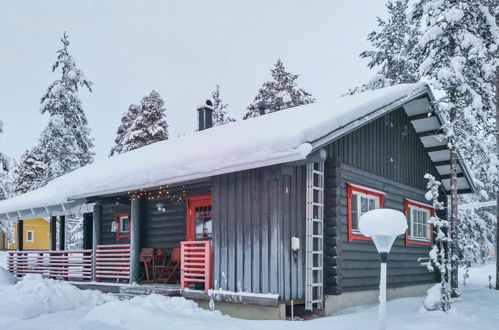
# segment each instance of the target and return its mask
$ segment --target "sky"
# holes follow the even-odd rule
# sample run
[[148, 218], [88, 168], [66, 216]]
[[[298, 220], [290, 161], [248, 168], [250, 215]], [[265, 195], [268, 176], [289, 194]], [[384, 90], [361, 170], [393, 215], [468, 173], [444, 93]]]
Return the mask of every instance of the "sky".
[[311, 93], [319, 101], [323, 98], [344, 93], [348, 88], [364, 83], [373, 75], [358, 54], [369, 46], [365, 36], [376, 27], [376, 16], [386, 17], [385, 0], [321, 0], [298, 1], [286, 0], [226, 1], [210, 0], [154, 1], [150, 0], [134, 1], [91, 0], [81, 1], [59, 0], [30, 1], [0, 0], [0, 118], [4, 123], [4, 132], [0, 139], [0, 150], [13, 158], [18, 158], [28, 148], [36, 144], [38, 137], [48, 121], [48, 115], [39, 112], [40, 99], [48, 87], [60, 74], [50, 72], [60, 46], [59, 37], [67, 30], [71, 43], [70, 50], [78, 66], [93, 83], [93, 93], [81, 88], [79, 94], [88, 118], [95, 144], [96, 159], [107, 157], [112, 146], [122, 116], [130, 104], [135, 104], [153, 89], [160, 93], [165, 102], [170, 137], [194, 131], [197, 125], [196, 106], [210, 96], [216, 85], [220, 85], [222, 99], [229, 104], [229, 114], [240, 121], [262, 83], [270, 79], [270, 70], [278, 58], [282, 59], [287, 70], [300, 75], [297, 84]]

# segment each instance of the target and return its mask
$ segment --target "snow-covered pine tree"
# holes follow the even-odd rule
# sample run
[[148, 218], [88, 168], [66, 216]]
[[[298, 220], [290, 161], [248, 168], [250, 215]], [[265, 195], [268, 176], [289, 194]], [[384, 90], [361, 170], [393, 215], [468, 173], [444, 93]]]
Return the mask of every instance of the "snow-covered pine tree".
[[220, 89], [219, 85], [216, 85], [216, 89], [212, 92], [213, 108], [214, 109], [213, 114], [213, 124], [216, 126], [236, 121], [235, 119], [230, 117], [227, 110], [229, 104], [224, 104], [221, 98], [220, 93]]
[[80, 214], [73, 214], [75, 215], [70, 215], [66, 217], [66, 223], [67, 229], [66, 234], [67, 236], [66, 241], [66, 245], [68, 250], [81, 250], [83, 247], [83, 216]]
[[[9, 159], [5, 154], [0, 151], [0, 200], [6, 199], [8, 196], [8, 190], [9, 190], [6, 183], [7, 183], [7, 176], [9, 169]], [[0, 121], [0, 134], [4, 133], [3, 132], [3, 123], [1, 119]]]
[[259, 90], [257, 95], [254, 99], [253, 103], [247, 107], [247, 112], [243, 118], [244, 119], [260, 116], [260, 110], [258, 106], [259, 102], [265, 102], [266, 106], [264, 112], [266, 114], [270, 113], [291, 107], [315, 102], [315, 100], [310, 93], [301, 88], [298, 88], [296, 81], [299, 76], [286, 71], [282, 61], [279, 58], [273, 69], [270, 70], [273, 80], [265, 82]]
[[164, 102], [160, 95], [154, 90], [149, 94], [141, 99], [140, 108], [137, 115], [132, 122], [123, 140], [123, 147], [121, 152], [125, 152], [139, 148], [150, 144], [168, 139], [168, 125], [165, 118], [165, 113]]
[[44, 181], [46, 182], [92, 162], [94, 154], [92, 150], [93, 145], [87, 120], [80, 100], [77, 94], [79, 87], [85, 87], [91, 92], [91, 82], [85, 78], [84, 73], [77, 67], [73, 57], [68, 50], [70, 44], [68, 35], [65, 31], [61, 40], [63, 47], [57, 51], [57, 59], [52, 68], [53, 73], [60, 67], [61, 71], [61, 77], [53, 82], [42, 97], [40, 110], [42, 114], [46, 113], [50, 115], [49, 122], [40, 139], [40, 150], [43, 154], [47, 164], [47, 168]]
[[[491, 260], [491, 255], [495, 249], [495, 236], [496, 220], [495, 207], [484, 207], [479, 205], [480, 201], [479, 196], [468, 194], [459, 197], [460, 212], [458, 218], [458, 225], [460, 229], [458, 243], [459, 255], [463, 257], [466, 262], [477, 263], [483, 263]], [[477, 207], [470, 207], [473, 205], [477, 205]]]
[[32, 148], [25, 151], [16, 165], [13, 169], [13, 177], [11, 185], [11, 195], [14, 196], [36, 189], [44, 185], [47, 166], [45, 162], [45, 157], [37, 145]]
[[451, 274], [451, 252], [450, 248], [451, 240], [449, 233], [449, 222], [439, 218], [438, 213], [445, 208], [442, 203], [438, 200], [441, 183], [438, 181], [431, 174], [425, 174], [425, 179], [428, 179], [427, 188], [429, 189], [425, 196], [427, 200], [431, 200], [435, 211], [433, 216], [429, 219], [428, 224], [430, 224], [435, 234], [435, 242], [429, 253], [429, 260], [420, 263], [432, 272], [438, 269], [440, 276], [440, 308], [446, 313], [450, 308], [451, 287], [449, 282]]
[[413, 55], [414, 47], [417, 40], [417, 31], [408, 24], [406, 15], [407, 5], [407, 0], [391, 0], [386, 5], [388, 11], [389, 19], [386, 21], [378, 17], [378, 23], [379, 31], [373, 31], [369, 34], [367, 39], [371, 44], [372, 49], [364, 51], [359, 56], [369, 60], [367, 66], [371, 69], [376, 69], [376, 74], [371, 80], [361, 86], [350, 89], [346, 94], [353, 94], [364, 91], [377, 89], [401, 83], [413, 83], [419, 81], [419, 76], [417, 70], [417, 57]]
[[487, 143], [478, 137], [474, 129], [477, 125], [484, 127], [493, 105], [490, 101], [490, 96], [493, 92], [491, 76], [488, 72], [495, 72], [497, 63], [490, 54], [495, 52], [499, 35], [489, 10], [484, 4], [484, 0], [450, 0], [446, 1], [426, 0], [415, 0], [411, 5], [409, 17], [413, 27], [419, 29], [420, 36], [414, 52], [421, 60], [419, 67], [419, 75], [427, 80], [435, 88], [443, 91], [445, 96], [437, 102], [437, 110], [445, 117], [448, 124], [443, 127], [451, 152], [451, 211], [450, 216], [452, 245], [452, 275], [451, 284], [455, 294], [457, 294], [458, 279], [457, 274], [457, 243], [458, 239], [457, 220], [457, 149], [473, 150], [473, 157], [485, 162], [488, 154]]
[[133, 122], [137, 116], [140, 110], [140, 106], [138, 105], [131, 104], [129, 107], [127, 112], [123, 114], [120, 125], [117, 130], [117, 135], [115, 139], [115, 144], [112, 148], [109, 156], [113, 156], [113, 155], [122, 153], [126, 150], [128, 150], [128, 148], [124, 143], [126, 135], [129, 133], [129, 130]]
[[[9, 158], [5, 154], [0, 151], [0, 201], [9, 197], [8, 177], [9, 171], [9, 164], [10, 166]], [[12, 242], [14, 233], [13, 231], [12, 222], [3, 220], [0, 223], [0, 233], [4, 232], [7, 241]], [[4, 133], [3, 132], [3, 123], [0, 119], [0, 134]]]

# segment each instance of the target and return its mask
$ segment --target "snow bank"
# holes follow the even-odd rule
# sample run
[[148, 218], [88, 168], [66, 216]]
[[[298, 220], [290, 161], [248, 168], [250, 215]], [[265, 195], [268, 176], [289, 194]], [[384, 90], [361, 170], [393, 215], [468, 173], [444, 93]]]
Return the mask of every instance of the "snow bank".
[[407, 229], [407, 220], [404, 214], [399, 211], [391, 209], [374, 209], [362, 215], [359, 220], [359, 230], [366, 236], [380, 235], [387, 236], [397, 236], [403, 234]]
[[27, 275], [15, 285], [5, 286], [0, 286], [0, 296], [2, 300], [0, 311], [0, 317], [6, 317], [20, 319], [28, 319], [33, 318], [45, 313], [73, 310], [79, 308], [92, 308], [101, 304], [115, 300], [113, 296], [102, 294], [101, 292], [89, 290], [80, 290], [66, 282], [59, 281], [48, 279], [44, 279], [39, 275]]
[[14, 285], [17, 281], [17, 279], [13, 276], [5, 269], [2, 267], [0, 267], [0, 286], [10, 285]]
[[8, 252], [6, 251], [0, 251], [0, 267], [5, 268], [6, 270], [7, 266], [7, 262]]
[[441, 284], [439, 283], [440, 284], [436, 284], [429, 289], [428, 288], [426, 296], [423, 303], [423, 305], [427, 311], [431, 311], [440, 310], [441, 305], [440, 301], [441, 297]]
[[[101, 305], [92, 309], [82, 321], [83, 324], [103, 324], [110, 328], [117, 327], [127, 329], [194, 329], [198, 330], [207, 329], [220, 329], [223, 324], [231, 321], [230, 317], [222, 316], [220, 312], [213, 312], [202, 309], [194, 302], [181, 297], [169, 297], [153, 294], [148, 296], [137, 296], [130, 300], [119, 301], [115, 301]], [[237, 321], [232, 318], [232, 322]]]
[[427, 84], [404, 84], [366, 92], [350, 96], [335, 98], [292, 108], [259, 117], [219, 126], [149, 145], [132, 151], [99, 161], [58, 178], [49, 183], [46, 187], [0, 202], [0, 215], [15, 211], [61, 204], [73, 199], [153, 187], [187, 181], [209, 176], [304, 159], [311, 153], [315, 142], [329, 134], [338, 136], [372, 119], [375, 114], [380, 115], [410, 100], [412, 96], [427, 90]]

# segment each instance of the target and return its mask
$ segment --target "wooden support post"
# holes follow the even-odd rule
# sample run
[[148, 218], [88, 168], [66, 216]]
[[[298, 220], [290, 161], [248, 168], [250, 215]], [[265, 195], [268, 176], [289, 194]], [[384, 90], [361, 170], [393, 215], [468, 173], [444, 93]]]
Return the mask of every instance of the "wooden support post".
[[66, 227], [65, 216], [63, 215], [59, 217], [59, 250], [61, 251], [65, 250], [65, 231]]
[[19, 251], [23, 251], [23, 242], [24, 238], [23, 227], [23, 220], [18, 220], [17, 227], [17, 237], [16, 235], [17, 243], [17, 250]]
[[139, 278], [140, 254], [141, 247], [140, 246], [140, 233], [141, 211], [141, 203], [140, 199], [136, 198], [132, 198], [131, 205], [131, 221], [130, 246], [130, 283], [137, 283]]
[[96, 257], [97, 245], [99, 245], [101, 240], [101, 230], [102, 210], [102, 206], [98, 203], [94, 205], [93, 217], [93, 221], [92, 244], [92, 270], [93, 268], [92, 276], [92, 280], [95, 281], [96, 279]]
[[92, 249], [92, 226], [93, 214], [91, 213], [84, 213], [83, 216], [83, 249]]
[[56, 227], [57, 229], [56, 225], [57, 217], [55, 216], [51, 216], [50, 223], [50, 249], [51, 251], [55, 251], [56, 249]]

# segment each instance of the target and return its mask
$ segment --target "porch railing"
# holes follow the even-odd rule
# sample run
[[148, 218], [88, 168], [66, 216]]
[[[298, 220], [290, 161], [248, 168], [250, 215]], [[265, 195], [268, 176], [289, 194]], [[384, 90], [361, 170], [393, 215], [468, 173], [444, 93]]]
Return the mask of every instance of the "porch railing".
[[8, 251], [8, 271], [14, 275], [19, 276], [23, 276], [30, 273], [42, 275], [48, 277], [67, 280], [91, 280], [92, 276], [92, 250], [77, 250], [73, 251]]
[[181, 243], [181, 290], [183, 290], [193, 283], [203, 283], [205, 292], [211, 289], [212, 277], [211, 241], [185, 241]]
[[97, 245], [96, 256], [96, 272], [95, 276], [97, 281], [105, 279], [126, 280], [130, 279], [130, 244], [121, 244], [119, 245]]

